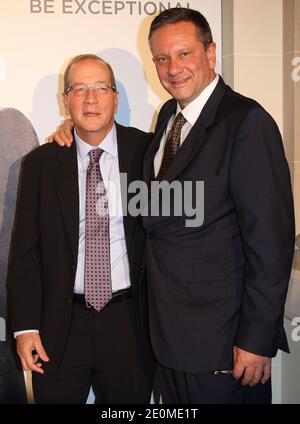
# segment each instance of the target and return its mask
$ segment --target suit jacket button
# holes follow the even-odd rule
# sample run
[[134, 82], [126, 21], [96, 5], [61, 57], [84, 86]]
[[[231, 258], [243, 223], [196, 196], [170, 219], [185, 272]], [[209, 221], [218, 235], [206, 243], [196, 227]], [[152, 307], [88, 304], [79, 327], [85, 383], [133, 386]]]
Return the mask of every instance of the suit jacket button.
[[153, 234], [152, 233], [148, 233], [147, 236], [148, 239], [152, 239], [153, 238]]
[[70, 304], [72, 303], [72, 298], [68, 298], [67, 303]]

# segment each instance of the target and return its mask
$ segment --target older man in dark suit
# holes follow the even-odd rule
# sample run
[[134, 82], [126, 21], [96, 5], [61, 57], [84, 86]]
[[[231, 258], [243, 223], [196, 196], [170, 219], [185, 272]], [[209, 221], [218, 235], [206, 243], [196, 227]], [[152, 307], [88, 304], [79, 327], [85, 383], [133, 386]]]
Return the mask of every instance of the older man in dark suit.
[[144, 237], [144, 233], [138, 220], [125, 213], [126, 204], [121, 193], [121, 173], [127, 173], [127, 183], [140, 178], [142, 158], [149, 136], [141, 131], [116, 124], [114, 120], [118, 99], [113, 72], [110, 66], [95, 55], [81, 55], [74, 58], [66, 69], [63, 99], [67, 111], [75, 121], [75, 142], [71, 149], [62, 149], [55, 145], [42, 145], [25, 158], [20, 186], [8, 281], [9, 299], [13, 329], [17, 338], [17, 350], [24, 369], [33, 371], [33, 389], [36, 403], [85, 403], [92, 384], [97, 403], [147, 403], [150, 399], [152, 384], [152, 364], [148, 357], [147, 343], [137, 318], [136, 294]]

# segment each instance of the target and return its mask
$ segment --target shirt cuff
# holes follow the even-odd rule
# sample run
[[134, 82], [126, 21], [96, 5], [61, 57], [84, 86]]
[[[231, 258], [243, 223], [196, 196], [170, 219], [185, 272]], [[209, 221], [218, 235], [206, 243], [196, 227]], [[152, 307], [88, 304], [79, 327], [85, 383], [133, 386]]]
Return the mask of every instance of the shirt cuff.
[[39, 333], [39, 330], [33, 329], [28, 329], [30, 330], [26, 330], [18, 331], [14, 332], [14, 338], [17, 338], [19, 335], [32, 332], [37, 333]]

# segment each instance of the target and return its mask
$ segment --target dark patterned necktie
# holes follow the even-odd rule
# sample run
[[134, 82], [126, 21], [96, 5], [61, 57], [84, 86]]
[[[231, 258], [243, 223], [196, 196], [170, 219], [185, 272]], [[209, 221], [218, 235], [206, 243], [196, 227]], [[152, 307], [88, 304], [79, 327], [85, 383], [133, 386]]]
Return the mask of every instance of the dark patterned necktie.
[[99, 160], [103, 150], [99, 148], [89, 151], [90, 163], [87, 170], [86, 183], [86, 205], [85, 238], [85, 275], [84, 286], [85, 298], [87, 305], [91, 305], [99, 312], [112, 297], [111, 280], [110, 253], [109, 216], [108, 203], [106, 191], [100, 170]]
[[181, 112], [179, 112], [175, 119], [172, 127], [168, 134], [167, 139], [165, 144], [164, 153], [160, 169], [156, 179], [160, 181], [163, 177], [171, 162], [175, 156], [180, 147], [181, 131], [183, 125], [187, 122]]

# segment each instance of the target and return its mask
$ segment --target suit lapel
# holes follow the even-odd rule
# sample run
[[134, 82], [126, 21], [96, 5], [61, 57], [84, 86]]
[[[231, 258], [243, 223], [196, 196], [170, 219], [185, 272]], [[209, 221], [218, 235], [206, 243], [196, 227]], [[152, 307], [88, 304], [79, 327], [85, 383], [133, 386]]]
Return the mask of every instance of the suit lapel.
[[56, 160], [53, 166], [52, 176], [56, 189], [64, 221], [70, 241], [74, 262], [77, 262], [79, 231], [79, 199], [78, 176], [78, 169], [77, 158], [76, 143], [73, 142], [71, 149], [58, 147], [57, 149]]
[[135, 175], [134, 171], [136, 168], [133, 162], [134, 153], [129, 146], [133, 143], [127, 143], [128, 134], [126, 134], [126, 128], [116, 124], [117, 134], [118, 156], [119, 164], [119, 168], [120, 174], [126, 174], [127, 178], [127, 184], [125, 185], [121, 183], [121, 192], [123, 212], [123, 218], [125, 235], [126, 243], [128, 251], [131, 243], [134, 231], [136, 220], [132, 218], [128, 212], [128, 203], [130, 199], [130, 195], [128, 192], [128, 186], [131, 182], [135, 180], [140, 179], [140, 175]]
[[[205, 105], [200, 115], [169, 167], [165, 174], [163, 179], [169, 182], [173, 181], [178, 175], [184, 171], [184, 170], [199, 151], [207, 139], [207, 131], [214, 122], [219, 105], [225, 93], [225, 84], [221, 76], [215, 89]], [[157, 137], [155, 137], [155, 142], [159, 144], [160, 140], [170, 118], [175, 111], [173, 107], [169, 112], [164, 119]], [[153, 167], [153, 160], [158, 147], [154, 146], [152, 151], [149, 155], [149, 163], [150, 161], [150, 155], [152, 158], [152, 169]], [[149, 177], [149, 165], [147, 162], [148, 175]]]
[[189, 133], [166, 173], [164, 179], [170, 182], [174, 180], [189, 164], [193, 158], [197, 155], [199, 151], [207, 139], [207, 130], [213, 125], [220, 102], [225, 93], [225, 85], [221, 77], [215, 89], [205, 105], [199, 117]]

